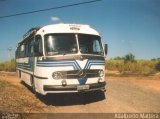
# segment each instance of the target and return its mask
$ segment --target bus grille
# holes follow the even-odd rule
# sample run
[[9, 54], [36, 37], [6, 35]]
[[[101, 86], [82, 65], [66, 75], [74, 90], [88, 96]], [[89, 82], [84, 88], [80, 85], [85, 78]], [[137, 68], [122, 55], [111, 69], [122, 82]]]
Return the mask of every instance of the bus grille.
[[63, 79], [68, 79], [83, 78], [90, 78], [99, 77], [99, 71], [101, 70], [97, 69], [91, 69], [93, 70], [90, 69], [88, 70], [77, 70], [63, 71], [59, 71], [57, 72], [63, 74], [61, 75]]

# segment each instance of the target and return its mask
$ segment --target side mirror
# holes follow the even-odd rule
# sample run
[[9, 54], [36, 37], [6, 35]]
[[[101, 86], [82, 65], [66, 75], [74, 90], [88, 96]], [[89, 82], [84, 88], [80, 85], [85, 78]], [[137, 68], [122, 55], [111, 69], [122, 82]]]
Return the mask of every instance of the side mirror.
[[108, 44], [105, 44], [104, 47], [105, 51], [105, 55], [107, 55], [108, 51]]

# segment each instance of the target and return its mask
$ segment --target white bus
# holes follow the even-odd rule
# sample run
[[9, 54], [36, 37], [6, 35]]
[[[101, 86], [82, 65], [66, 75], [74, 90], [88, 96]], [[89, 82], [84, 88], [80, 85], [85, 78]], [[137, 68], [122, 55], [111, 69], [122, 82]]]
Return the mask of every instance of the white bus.
[[30, 29], [24, 36], [23, 38], [18, 44], [16, 51], [16, 71], [22, 82], [32, 87], [35, 92], [39, 94], [45, 95], [49, 93], [67, 93], [80, 92], [101, 90], [104, 91], [106, 83], [105, 80], [105, 57], [107, 50], [107, 45], [103, 44], [99, 33], [88, 25], [72, 24], [54, 24], [52, 25], [48, 25], [43, 27], [35, 28]]

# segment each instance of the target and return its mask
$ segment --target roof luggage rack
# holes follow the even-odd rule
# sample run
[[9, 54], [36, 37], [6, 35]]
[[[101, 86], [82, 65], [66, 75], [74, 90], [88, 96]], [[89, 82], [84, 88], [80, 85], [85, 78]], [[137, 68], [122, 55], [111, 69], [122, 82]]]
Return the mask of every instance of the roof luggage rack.
[[23, 35], [23, 38], [25, 38], [29, 36], [40, 29], [42, 27], [34, 27], [30, 29], [29, 29], [26, 34]]

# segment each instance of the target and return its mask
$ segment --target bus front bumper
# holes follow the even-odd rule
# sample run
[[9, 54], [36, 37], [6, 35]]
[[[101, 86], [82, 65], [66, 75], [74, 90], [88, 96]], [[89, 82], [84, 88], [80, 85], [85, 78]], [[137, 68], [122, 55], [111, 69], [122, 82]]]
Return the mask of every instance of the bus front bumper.
[[54, 86], [56, 85], [44, 85], [43, 88], [44, 91], [49, 93], [52, 92], [53, 94], [53, 92], [57, 93], [55, 92], [60, 93], [60, 92], [62, 93], [69, 92], [67, 93], [72, 92], [85, 92], [89, 91], [100, 90], [105, 91], [105, 88], [106, 82], [101, 82], [99, 83], [90, 84], [80, 85], [65, 85], [67, 86], [58, 85]]

